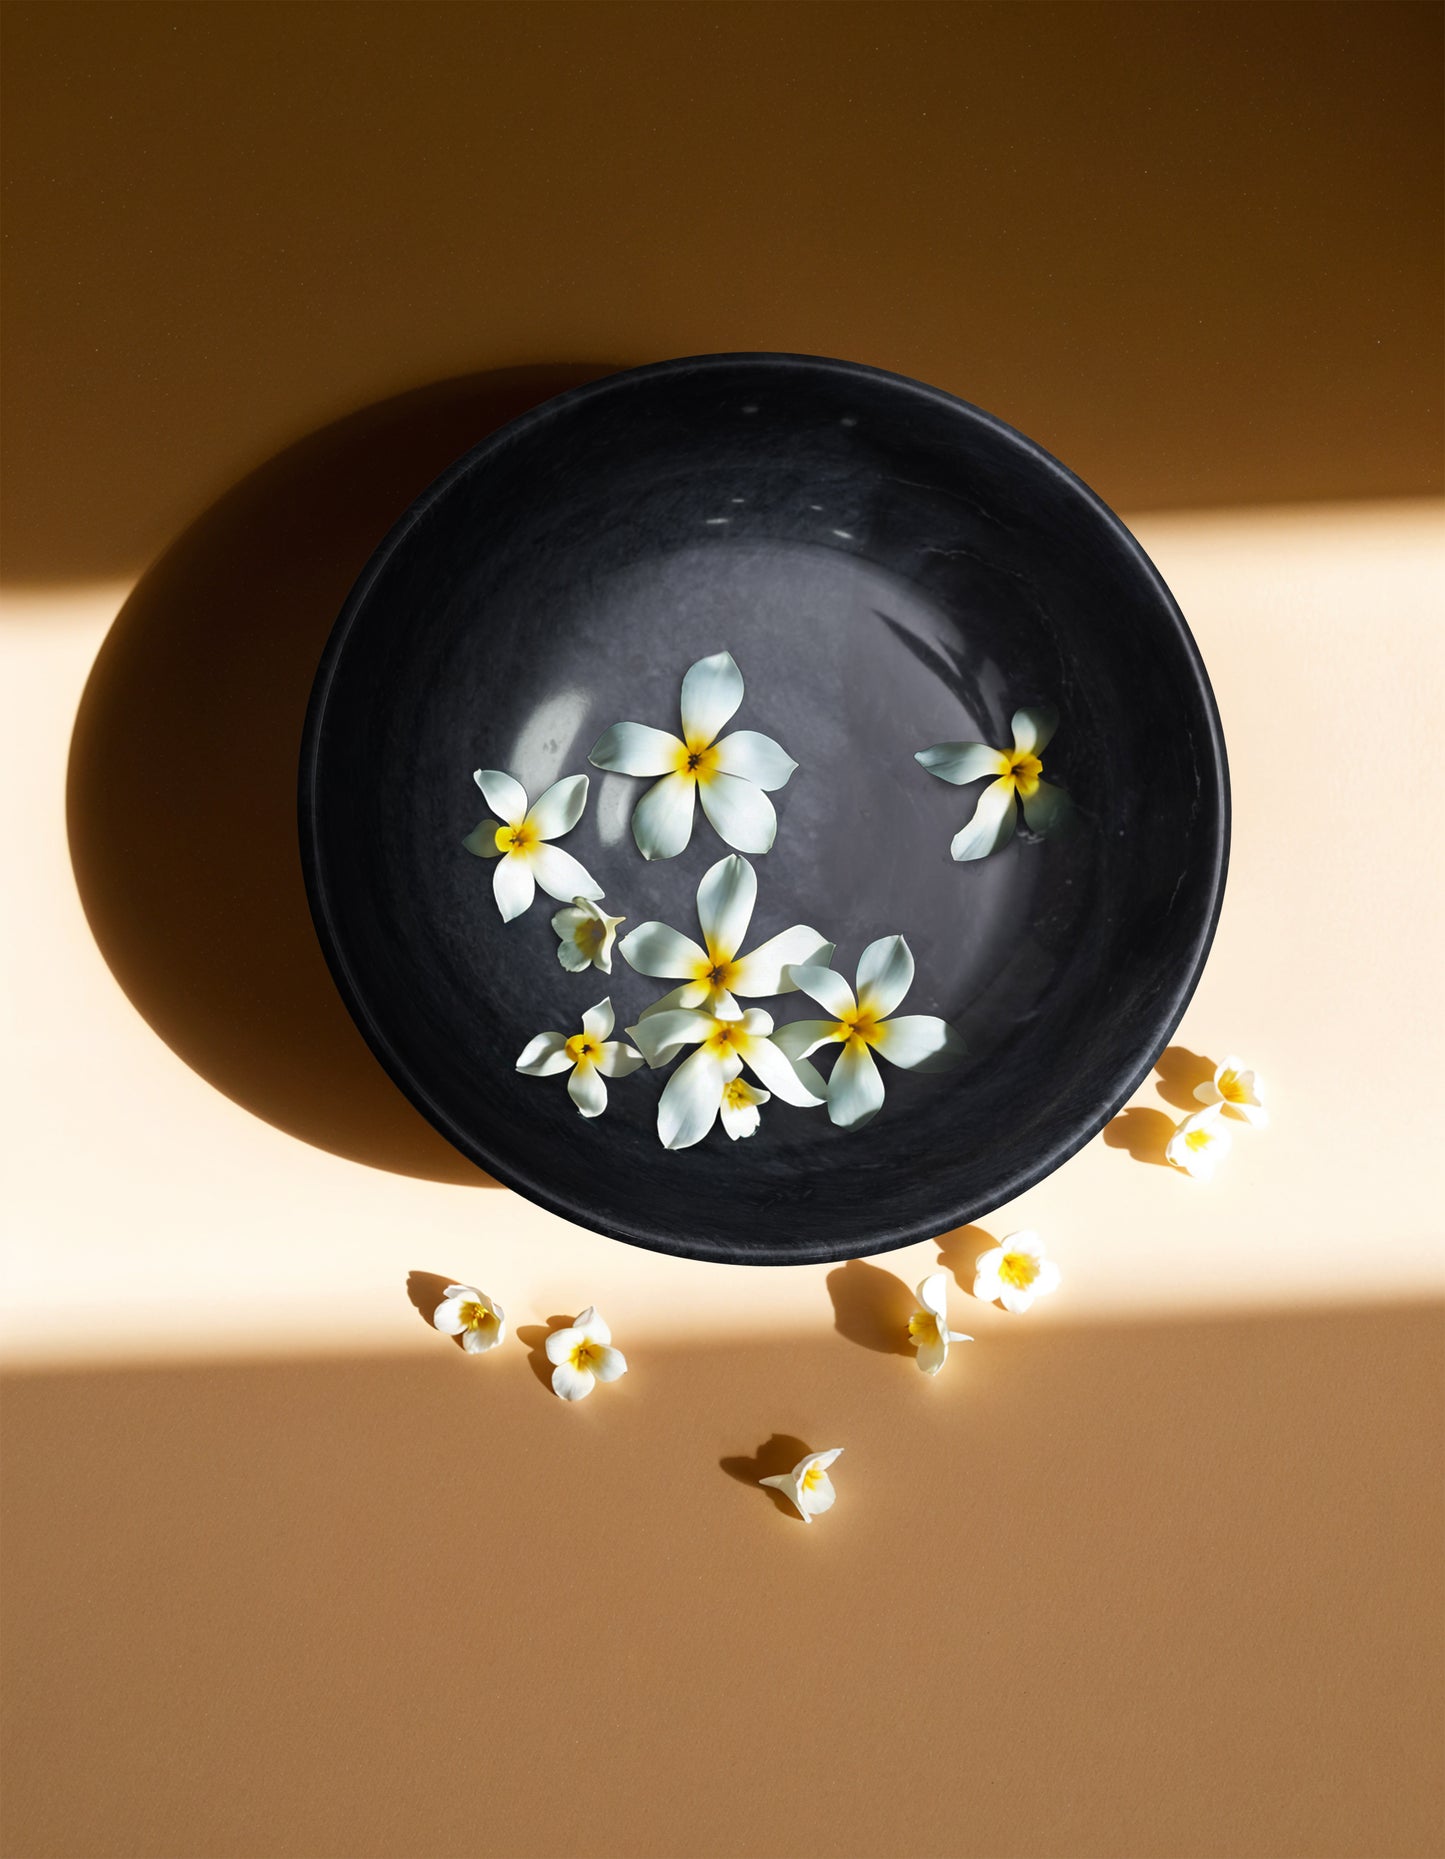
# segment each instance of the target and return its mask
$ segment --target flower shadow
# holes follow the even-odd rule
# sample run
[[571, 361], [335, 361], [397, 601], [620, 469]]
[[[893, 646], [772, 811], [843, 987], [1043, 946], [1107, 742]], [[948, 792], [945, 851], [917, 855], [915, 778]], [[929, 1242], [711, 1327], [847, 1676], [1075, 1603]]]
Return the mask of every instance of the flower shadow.
[[553, 1366], [546, 1353], [546, 1343], [549, 1336], [557, 1331], [571, 1327], [576, 1320], [574, 1315], [550, 1315], [544, 1324], [520, 1325], [515, 1332], [518, 1339], [527, 1349], [528, 1364], [534, 1376], [551, 1393]]
[[849, 1341], [875, 1352], [896, 1355], [913, 1354], [906, 1326], [918, 1307], [913, 1291], [897, 1277], [857, 1258], [828, 1274], [826, 1285], [833, 1304], [836, 1331]]
[[718, 1461], [721, 1471], [742, 1483], [757, 1488], [773, 1501], [775, 1509], [799, 1523], [806, 1522], [793, 1504], [777, 1488], [761, 1485], [761, 1479], [790, 1472], [812, 1449], [797, 1436], [775, 1433], [751, 1456], [725, 1456]]
[[1158, 1093], [1164, 1101], [1178, 1109], [1192, 1112], [1202, 1107], [1195, 1095], [1195, 1087], [1212, 1080], [1216, 1067], [1213, 1061], [1182, 1046], [1169, 1046], [1156, 1063]]
[[1165, 1149], [1175, 1131], [1175, 1123], [1164, 1112], [1139, 1106], [1131, 1106], [1122, 1112], [1105, 1127], [1101, 1137], [1107, 1147], [1125, 1150], [1137, 1162], [1169, 1167]]
[[952, 1231], [938, 1238], [939, 1264], [951, 1273], [958, 1287], [970, 1297], [974, 1296], [975, 1267], [977, 1258], [983, 1253], [996, 1247], [1000, 1242], [985, 1229], [976, 1225], [968, 1225]]
[[[408, 1275], [406, 1287], [408, 1299], [428, 1328], [434, 1328], [434, 1314], [443, 1301], [448, 1286], [462, 1281], [455, 1278], [413, 1269]], [[458, 1349], [462, 1349], [462, 1338], [460, 1334], [449, 1338]]]

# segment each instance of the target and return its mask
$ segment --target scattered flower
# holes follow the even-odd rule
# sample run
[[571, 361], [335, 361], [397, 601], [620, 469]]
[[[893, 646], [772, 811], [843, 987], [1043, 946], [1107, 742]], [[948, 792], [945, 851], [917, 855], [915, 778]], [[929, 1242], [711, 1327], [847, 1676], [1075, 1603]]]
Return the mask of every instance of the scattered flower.
[[625, 917], [612, 917], [600, 911], [592, 900], [583, 895], [577, 895], [570, 906], [554, 914], [551, 924], [559, 939], [558, 958], [562, 966], [571, 972], [581, 972], [592, 966], [609, 975], [612, 971], [612, 953], [618, 925], [625, 921]]
[[1267, 1127], [1268, 1113], [1264, 1105], [1262, 1081], [1253, 1069], [1246, 1069], [1236, 1055], [1228, 1055], [1215, 1071], [1212, 1080], [1197, 1085], [1194, 1094], [1197, 1101], [1209, 1106], [1220, 1105], [1225, 1114], [1233, 1114], [1256, 1128]]
[[683, 678], [681, 696], [682, 738], [632, 721], [608, 728], [590, 753], [591, 763], [605, 770], [635, 776], [661, 776], [638, 802], [631, 819], [635, 841], [648, 860], [676, 857], [688, 845], [693, 827], [695, 799], [700, 797], [705, 815], [724, 842], [742, 852], [761, 854], [771, 849], [776, 833], [776, 813], [766, 793], [783, 788], [798, 764], [771, 738], [745, 729], [719, 740], [719, 733], [739, 708], [744, 694], [743, 676], [727, 651], [694, 662]]
[[599, 898], [605, 893], [576, 858], [548, 841], [566, 834], [578, 823], [585, 806], [590, 779], [585, 775], [569, 776], [551, 785], [531, 807], [525, 790], [510, 774], [495, 770], [476, 770], [473, 778], [501, 819], [486, 817], [461, 843], [478, 857], [498, 860], [493, 879], [494, 895], [503, 921], [511, 921], [531, 907], [537, 885], [559, 901]]
[[908, 1324], [908, 1334], [917, 1351], [917, 1367], [928, 1376], [936, 1375], [946, 1362], [950, 1343], [974, 1340], [971, 1336], [950, 1331], [947, 1322], [945, 1276], [943, 1272], [935, 1272], [924, 1279], [917, 1288], [919, 1308]]
[[977, 1257], [973, 1296], [987, 1302], [1000, 1301], [1006, 1310], [1020, 1315], [1027, 1311], [1036, 1298], [1054, 1292], [1060, 1281], [1059, 1267], [1047, 1257], [1043, 1243], [1033, 1230], [1023, 1230], [1006, 1237], [1002, 1244]]
[[474, 1287], [456, 1284], [447, 1286], [443, 1303], [437, 1307], [433, 1319], [436, 1328], [445, 1334], [461, 1336], [463, 1348], [470, 1353], [485, 1353], [504, 1341], [506, 1331], [504, 1310], [487, 1295]]
[[836, 1492], [826, 1469], [841, 1455], [844, 1449], [839, 1448], [805, 1456], [789, 1473], [765, 1477], [759, 1480], [760, 1485], [777, 1489], [792, 1502], [806, 1523], [830, 1509], [836, 1501]]
[[758, 1008], [731, 1017], [675, 1008], [646, 1017], [627, 1030], [654, 1069], [668, 1065], [688, 1044], [699, 1047], [671, 1076], [659, 1100], [657, 1122], [658, 1138], [671, 1151], [695, 1145], [709, 1133], [722, 1110], [725, 1088], [745, 1065], [772, 1094], [798, 1107], [814, 1107], [824, 1102], [822, 1080], [816, 1093], [772, 1039], [773, 1019]]
[[553, 1332], [546, 1339], [545, 1348], [548, 1359], [553, 1363], [552, 1388], [563, 1401], [579, 1401], [591, 1393], [596, 1382], [613, 1382], [627, 1372], [628, 1364], [622, 1352], [611, 1345], [611, 1330], [593, 1307], [589, 1307], [576, 1318], [572, 1327]]
[[1217, 1104], [1187, 1116], [1179, 1123], [1165, 1150], [1166, 1160], [1195, 1179], [1207, 1182], [1213, 1179], [1217, 1165], [1229, 1151], [1233, 1138], [1222, 1120], [1222, 1106]]
[[626, 1077], [644, 1063], [642, 1055], [624, 1042], [609, 1039], [615, 1020], [609, 997], [584, 1013], [581, 1032], [570, 1037], [551, 1031], [538, 1034], [527, 1044], [516, 1063], [516, 1069], [530, 1076], [543, 1077], [570, 1071], [568, 1093], [583, 1118], [600, 1116], [607, 1107], [608, 1096], [605, 1079]]
[[[857, 969], [857, 998], [840, 975], [825, 966], [795, 965], [788, 971], [793, 984], [822, 1005], [833, 1018], [789, 1023], [778, 1030], [775, 1042], [798, 1067], [804, 1082], [826, 1092], [830, 1118], [839, 1128], [862, 1128], [877, 1112], [885, 1099], [884, 1083], [872, 1056], [875, 1051], [900, 1068], [923, 1071], [945, 1070], [963, 1057], [963, 1042], [944, 1020], [930, 1014], [888, 1019], [911, 987], [915, 972], [912, 954], [902, 935], [879, 939], [865, 948]], [[833, 1041], [843, 1045], [825, 1088], [807, 1059], [820, 1047]]]
[[1041, 755], [1058, 726], [1058, 713], [1050, 706], [1016, 710], [1012, 719], [1013, 747], [1002, 751], [980, 742], [948, 742], [917, 753], [915, 759], [931, 773], [957, 786], [988, 776], [995, 777], [980, 795], [972, 820], [951, 841], [951, 855], [957, 862], [981, 858], [1007, 844], [1014, 834], [1017, 816], [1016, 795], [1030, 830], [1044, 833], [1061, 820], [1070, 804], [1064, 791], [1041, 780]]
[[700, 1009], [726, 1015], [741, 1012], [733, 995], [751, 998], [774, 996], [794, 989], [786, 973], [788, 965], [815, 963], [827, 966], [835, 948], [809, 926], [795, 925], [762, 943], [746, 957], [738, 954], [751, 922], [757, 895], [757, 876], [747, 860], [733, 853], [716, 864], [703, 876], [697, 891], [697, 910], [705, 947], [656, 920], [642, 924], [621, 941], [620, 952], [634, 969], [649, 976], [684, 980], [682, 985], [647, 1009], [644, 1018], [675, 1008]]
[[757, 1089], [740, 1075], [735, 1075], [723, 1083], [720, 1107], [720, 1119], [725, 1133], [733, 1140], [751, 1137], [760, 1126], [760, 1107], [771, 1101], [771, 1093]]

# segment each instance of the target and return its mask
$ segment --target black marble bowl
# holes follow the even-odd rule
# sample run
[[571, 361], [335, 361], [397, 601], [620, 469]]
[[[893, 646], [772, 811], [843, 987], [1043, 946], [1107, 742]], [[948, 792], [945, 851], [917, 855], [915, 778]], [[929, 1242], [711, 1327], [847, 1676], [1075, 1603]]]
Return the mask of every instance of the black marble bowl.
[[[1228, 845], [1228, 783], [1220, 723], [1199, 654], [1166, 585], [1119, 520], [1054, 458], [995, 418], [930, 387], [854, 364], [796, 355], [736, 354], [674, 361], [614, 376], [557, 398], [488, 438], [428, 489], [381, 546], [349, 598], [319, 668], [301, 758], [300, 829], [311, 907], [335, 979], [364, 1036], [396, 1082], [445, 1137], [504, 1183], [579, 1225], [667, 1252], [764, 1265], [845, 1258], [932, 1237], [985, 1214], [1051, 1172], [1114, 1115], [1166, 1045], [1202, 970], [1221, 902]], [[695, 937], [697, 880], [727, 850], [700, 814], [688, 850], [670, 862], [644, 862], [628, 827], [643, 782], [590, 768], [587, 753], [607, 725], [628, 718], [676, 731], [680, 680], [692, 661], [726, 648], [741, 666], [747, 694], [733, 725], [775, 736], [800, 765], [782, 792], [748, 946], [798, 921], [834, 940], [847, 977], [871, 939], [902, 932], [918, 970], [903, 1011], [942, 1014], [964, 1034], [969, 1058], [946, 1076], [884, 1070], [887, 1102], [858, 1133], [774, 1100], [755, 1137], [666, 1152], [654, 1132], [663, 1072], [614, 1081], [606, 1115], [583, 1121], [558, 1078], [519, 1076], [516, 1055], [539, 1030], [576, 1031], [583, 1009], [610, 994], [619, 1031], [674, 983], [638, 976], [618, 956], [611, 977], [561, 968], [548, 897], [508, 925], [492, 902], [492, 868], [460, 845], [487, 809], [471, 777], [479, 766], [512, 771], [533, 795], [563, 773], [592, 775], [587, 812], [563, 844], [593, 871], [627, 930], [653, 917]], [[1073, 829], [958, 865], [948, 850], [981, 790], [947, 786], [917, 764], [914, 751], [953, 738], [1007, 745], [1013, 709], [1042, 702], [1062, 714], [1044, 771], [1075, 799]], [[793, 993], [762, 1004], [781, 1022], [822, 1012]]]

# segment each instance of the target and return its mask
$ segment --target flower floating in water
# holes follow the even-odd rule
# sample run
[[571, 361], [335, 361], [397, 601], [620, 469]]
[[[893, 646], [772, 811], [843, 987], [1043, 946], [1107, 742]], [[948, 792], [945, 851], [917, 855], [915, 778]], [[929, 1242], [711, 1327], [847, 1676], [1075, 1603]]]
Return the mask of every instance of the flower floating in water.
[[733, 853], [716, 864], [703, 876], [697, 891], [697, 910], [705, 947], [658, 921], [643, 923], [622, 940], [620, 952], [636, 971], [654, 977], [682, 979], [684, 984], [646, 1010], [645, 1018], [673, 1008], [701, 1009], [720, 1014], [739, 1013], [734, 994], [749, 998], [773, 996], [794, 989], [785, 972], [789, 964], [827, 964], [835, 949], [808, 926], [796, 925], [767, 940], [745, 957], [738, 954], [752, 918], [757, 894], [757, 876], [747, 860]]
[[433, 1319], [436, 1328], [445, 1334], [461, 1336], [463, 1348], [470, 1353], [485, 1353], [504, 1341], [506, 1331], [504, 1310], [488, 1296], [474, 1287], [456, 1284], [447, 1286], [443, 1303], [437, 1307]]
[[1061, 1281], [1058, 1266], [1047, 1258], [1044, 1245], [1033, 1230], [1022, 1230], [1007, 1237], [1001, 1245], [977, 1257], [973, 1296], [987, 1302], [1000, 1301], [1006, 1310], [1020, 1314], [1028, 1310], [1036, 1298], [1053, 1292]]
[[[689, 1044], [699, 1048], [681, 1064], [669, 1080], [658, 1103], [657, 1135], [667, 1149], [681, 1149], [699, 1142], [709, 1133], [723, 1108], [726, 1089], [746, 1066], [770, 1093], [797, 1107], [815, 1107], [823, 1102], [822, 1089], [815, 1093], [772, 1039], [773, 1019], [758, 1008], [731, 1017], [684, 1009], [671, 1009], [644, 1018], [627, 1030], [655, 1069], [670, 1063]], [[751, 1134], [756, 1125], [746, 1115], [746, 1105], [731, 1105], [738, 1113], [737, 1135]]]
[[744, 692], [743, 676], [727, 651], [694, 662], [683, 678], [681, 696], [682, 738], [632, 721], [608, 728], [588, 757], [598, 768], [628, 775], [661, 777], [638, 801], [632, 817], [633, 838], [648, 860], [671, 858], [686, 849], [692, 832], [695, 799], [699, 797], [708, 820], [725, 843], [744, 853], [765, 854], [775, 841], [776, 813], [766, 793], [783, 788], [798, 764], [772, 738], [744, 729], [718, 741], [719, 733], [741, 705]]
[[622, 1352], [611, 1345], [611, 1330], [592, 1306], [575, 1318], [573, 1326], [550, 1333], [545, 1342], [546, 1355], [554, 1366], [551, 1380], [554, 1392], [565, 1401], [577, 1401], [589, 1395], [597, 1382], [613, 1382], [627, 1372], [628, 1364]]
[[1212, 1181], [1218, 1163], [1228, 1152], [1232, 1144], [1232, 1136], [1222, 1119], [1222, 1107], [1217, 1104], [1185, 1117], [1179, 1124], [1166, 1146], [1165, 1155], [1168, 1162], [1197, 1180]]
[[1233, 1114], [1257, 1128], [1264, 1128], [1268, 1122], [1268, 1114], [1263, 1101], [1263, 1085], [1256, 1072], [1245, 1068], [1238, 1057], [1229, 1054], [1215, 1071], [1212, 1080], [1197, 1085], [1194, 1094], [1197, 1101], [1210, 1106], [1219, 1105], [1225, 1114]]
[[525, 790], [511, 775], [495, 770], [476, 770], [474, 776], [488, 803], [502, 818], [485, 818], [461, 843], [478, 857], [498, 860], [493, 882], [494, 895], [503, 921], [511, 921], [531, 907], [537, 885], [557, 900], [601, 898], [604, 892], [576, 858], [548, 841], [570, 832], [582, 815], [590, 781], [586, 775], [569, 776], [551, 785], [531, 807]]
[[569, 1071], [568, 1094], [584, 1118], [600, 1116], [607, 1107], [608, 1097], [605, 1078], [622, 1078], [637, 1070], [644, 1062], [642, 1055], [625, 1042], [608, 1039], [615, 1023], [610, 997], [593, 1006], [583, 1015], [581, 1031], [569, 1038], [558, 1032], [541, 1032], [530, 1041], [516, 1061], [516, 1069], [537, 1078]]
[[776, 1044], [800, 1066], [803, 1078], [811, 1084], [816, 1075], [806, 1061], [819, 1048], [834, 1041], [843, 1045], [826, 1087], [830, 1118], [836, 1126], [855, 1130], [868, 1122], [882, 1106], [886, 1090], [872, 1054], [877, 1053], [903, 1069], [926, 1071], [943, 1070], [961, 1060], [964, 1048], [960, 1037], [944, 1020], [928, 1014], [888, 1018], [903, 1000], [914, 978], [914, 959], [903, 936], [879, 938], [865, 949], [857, 968], [857, 998], [840, 975], [824, 966], [796, 965], [788, 971], [793, 983], [826, 1009], [832, 1019], [793, 1022], [777, 1030]]
[[1061, 821], [1070, 803], [1064, 791], [1041, 780], [1042, 753], [1058, 726], [1057, 712], [1050, 707], [1021, 708], [1012, 716], [1013, 748], [1001, 751], [979, 742], [946, 742], [917, 753], [915, 759], [937, 777], [959, 786], [987, 776], [994, 777], [981, 794], [972, 820], [951, 841], [952, 856], [957, 862], [978, 859], [1007, 844], [1015, 832], [1018, 798], [1031, 831], [1043, 833]]
[[765, 1477], [759, 1480], [760, 1485], [777, 1489], [792, 1503], [806, 1522], [832, 1508], [836, 1499], [836, 1493], [827, 1469], [842, 1454], [843, 1447], [805, 1456], [789, 1473]]
[[928, 1376], [936, 1375], [946, 1362], [950, 1343], [974, 1340], [971, 1336], [950, 1331], [947, 1322], [945, 1283], [945, 1273], [935, 1272], [924, 1279], [917, 1288], [918, 1310], [908, 1323], [908, 1336], [917, 1351], [917, 1367]]
[[617, 928], [626, 918], [606, 915], [587, 896], [577, 895], [570, 906], [554, 914], [551, 924], [559, 939], [558, 958], [562, 966], [571, 972], [581, 972], [592, 966], [607, 974], [612, 973], [612, 954]]
[[720, 1104], [720, 1119], [725, 1133], [734, 1140], [752, 1136], [760, 1126], [760, 1107], [771, 1101], [771, 1093], [756, 1088], [739, 1074], [724, 1081]]

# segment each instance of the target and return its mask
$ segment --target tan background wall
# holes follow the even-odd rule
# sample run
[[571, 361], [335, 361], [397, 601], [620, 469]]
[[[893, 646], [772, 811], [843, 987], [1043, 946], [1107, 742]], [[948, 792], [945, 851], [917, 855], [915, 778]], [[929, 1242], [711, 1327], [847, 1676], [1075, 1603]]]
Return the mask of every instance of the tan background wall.
[[[414, 1854], [1103, 1859], [1409, 1859], [1442, 1852], [1442, 1263], [1434, 756], [1442, 675], [1440, 10], [1415, 5], [59, 6], [5, 12], [3, 807], [15, 893], [6, 919], [3, 1660], [4, 1859], [407, 1859]], [[376, 1070], [331, 994], [305, 918], [291, 832], [296, 732], [317, 650], [350, 578], [394, 513], [454, 454], [513, 412], [588, 374], [669, 354], [753, 346], [845, 354], [932, 380], [1013, 419], [1122, 508], [1182, 601], [1216, 682], [1237, 786], [1231, 886], [1213, 960], [1170, 1054], [1119, 1123], [1013, 1209], [877, 1263], [746, 1275], [615, 1247], [492, 1188], [433, 1136]], [[1234, 1046], [1267, 1070], [1278, 1114], [1203, 1191], [1158, 1164], [1202, 1061]], [[634, 1369], [579, 1409], [553, 1401], [538, 1372], [545, 1324], [596, 1298]], [[1047, 1233], [1065, 1272], [1059, 1296], [1018, 1321], [968, 1299], [973, 1254], [1026, 1220]], [[927, 1384], [895, 1341], [908, 1286], [941, 1261], [969, 1347]], [[483, 1281], [521, 1332], [495, 1360], [467, 1361], [422, 1319], [449, 1275]], [[752, 1484], [807, 1446], [843, 1445], [836, 1513], [807, 1530]]]

